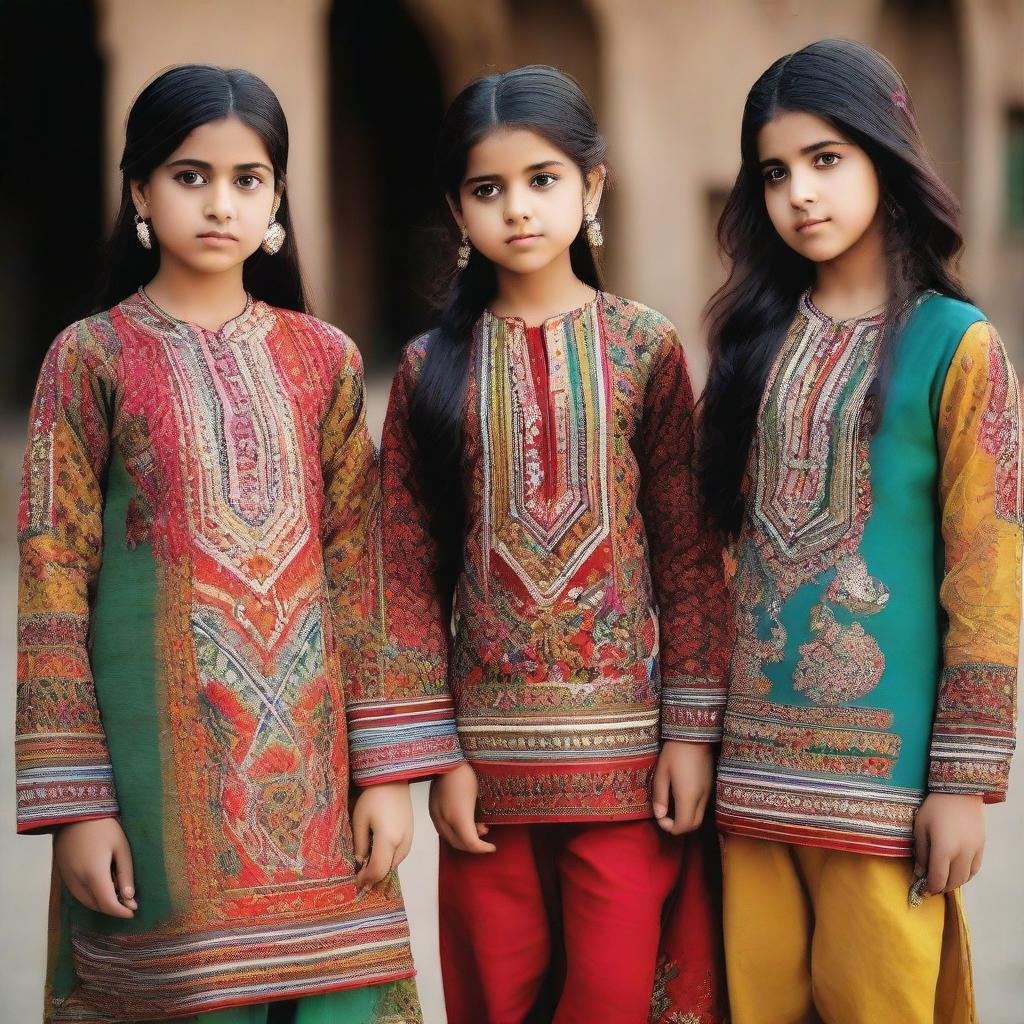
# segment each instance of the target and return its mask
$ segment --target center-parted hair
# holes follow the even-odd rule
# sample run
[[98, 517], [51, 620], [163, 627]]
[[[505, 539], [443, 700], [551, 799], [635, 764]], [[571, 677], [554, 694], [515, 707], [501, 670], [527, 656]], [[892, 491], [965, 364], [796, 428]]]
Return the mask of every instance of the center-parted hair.
[[729, 536], [739, 532], [744, 512], [742, 485], [749, 457], [757, 414], [772, 362], [795, 315], [799, 296], [815, 282], [815, 264], [792, 250], [776, 232], [766, 209], [758, 146], [759, 131], [780, 113], [803, 112], [822, 118], [866, 152], [879, 175], [889, 290], [887, 325], [883, 335], [880, 371], [872, 387], [873, 427], [882, 415], [886, 374], [894, 340], [915, 295], [928, 288], [958, 299], [966, 298], [954, 273], [954, 262], [962, 246], [958, 202], [929, 162], [906, 84], [891, 63], [874, 49], [854, 41], [828, 39], [816, 42], [775, 62], [755, 83], [747, 97], [741, 126], [741, 168], [718, 225], [718, 242], [732, 265], [727, 281], [707, 306], [711, 365], [703, 399], [696, 471], [704, 506], [713, 523]]
[[[431, 529], [442, 551], [441, 591], [449, 596], [461, 565], [464, 515], [460, 468], [464, 406], [474, 325], [496, 296], [497, 278], [493, 264], [474, 248], [465, 270], [452, 276], [438, 326], [428, 337], [425, 360], [410, 405], [410, 428], [416, 445], [419, 480], [431, 512]], [[532, 65], [476, 79], [455, 98], [442, 121], [435, 153], [435, 174], [438, 190], [457, 203], [471, 148], [497, 129], [523, 129], [537, 133], [571, 158], [583, 175], [606, 162], [606, 145], [586, 96], [571, 77], [547, 65]], [[595, 288], [601, 288], [600, 273], [582, 226], [569, 251], [575, 276]], [[460, 237], [452, 226], [451, 255], [441, 272], [448, 277], [455, 265], [454, 252]]]
[[[112, 307], [150, 280], [159, 268], [159, 241], [154, 234], [152, 251], [139, 245], [134, 224], [135, 210], [130, 188], [132, 179], [144, 182], [185, 140], [192, 131], [204, 124], [234, 116], [256, 132], [266, 147], [274, 173], [276, 187], [285, 181], [289, 145], [287, 120], [275, 94], [261, 78], [242, 69], [228, 70], [213, 66], [191, 64], [170, 68], [147, 85], [133, 103], [127, 119], [125, 144], [120, 166], [122, 181], [120, 205], [108, 246], [108, 258], [105, 280], [99, 296], [97, 312]], [[243, 279], [247, 292], [271, 305], [306, 312], [307, 305], [300, 272], [294, 231], [290, 217], [287, 191], [283, 193], [276, 217], [287, 233], [283, 247], [272, 257], [259, 249], [244, 262]]]

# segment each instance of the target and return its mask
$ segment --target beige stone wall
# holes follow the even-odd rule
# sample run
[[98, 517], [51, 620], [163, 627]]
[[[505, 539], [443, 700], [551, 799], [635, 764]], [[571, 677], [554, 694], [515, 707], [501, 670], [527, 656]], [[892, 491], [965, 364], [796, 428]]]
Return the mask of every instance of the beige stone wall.
[[98, 0], [99, 30], [98, 48], [106, 64], [107, 96], [108, 210], [115, 211], [120, 187], [117, 167], [123, 145], [123, 126], [131, 103], [147, 82], [173, 64], [208, 63], [249, 69], [264, 78], [277, 94], [287, 114], [290, 135], [289, 182], [292, 215], [301, 244], [304, 270], [314, 300], [321, 309], [327, 297], [332, 261], [323, 212], [328, 203], [326, 116], [325, 102], [328, 62], [324, 25], [331, 0], [173, 0]]
[[[1024, 317], [1018, 297], [1024, 278], [1024, 241], [1005, 232], [1002, 221], [1005, 107], [1010, 102], [1024, 103], [1024, 3], [1019, 0], [959, 0], [922, 4], [900, 0], [562, 0], [407, 0], [406, 9], [418, 25], [436, 61], [444, 92], [449, 98], [476, 74], [530, 62], [554, 62], [574, 73], [591, 93], [610, 144], [614, 185], [605, 208], [609, 286], [665, 311], [696, 350], [701, 336], [701, 309], [723, 274], [714, 243], [714, 223], [738, 162], [738, 126], [746, 90], [774, 58], [823, 36], [847, 36], [876, 45], [896, 62], [909, 81], [934, 158], [963, 201], [967, 251], [964, 267], [973, 296], [992, 314], [1018, 358], [1024, 358]], [[292, 134], [291, 200], [316, 308], [360, 337], [372, 337], [377, 290], [368, 255], [389, 243], [378, 238], [357, 184], [373, 171], [358, 133], [335, 140], [353, 154], [347, 195], [334, 194], [329, 176], [327, 80], [331, 68], [326, 26], [332, 0], [174, 0], [99, 0], [102, 53], [108, 65], [109, 166], [115, 169], [125, 111], [142, 84], [169, 63], [199, 60], [250, 67], [276, 88], [288, 115]], [[418, 154], [409, 172], [430, 175], [429, 154]], [[110, 173], [109, 196], [116, 192], [116, 174]], [[329, 217], [332, 199], [340, 215]]]

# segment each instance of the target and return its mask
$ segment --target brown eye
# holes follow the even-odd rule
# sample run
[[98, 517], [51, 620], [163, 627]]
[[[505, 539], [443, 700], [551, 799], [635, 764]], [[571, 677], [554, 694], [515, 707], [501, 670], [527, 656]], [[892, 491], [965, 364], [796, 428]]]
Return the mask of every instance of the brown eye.
[[499, 189], [497, 185], [492, 183], [486, 183], [477, 186], [473, 191], [473, 195], [482, 199], [489, 199], [495, 197], [498, 193]]
[[205, 183], [205, 180], [199, 172], [194, 170], [187, 170], [181, 172], [175, 176], [175, 180], [186, 186], [195, 186]]

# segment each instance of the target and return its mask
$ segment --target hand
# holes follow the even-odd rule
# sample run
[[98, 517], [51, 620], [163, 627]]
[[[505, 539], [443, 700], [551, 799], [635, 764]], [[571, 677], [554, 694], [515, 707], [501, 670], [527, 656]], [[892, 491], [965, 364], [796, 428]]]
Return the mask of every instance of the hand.
[[455, 849], [470, 853], [493, 853], [497, 848], [491, 843], [483, 842], [481, 837], [489, 833], [488, 826], [474, 821], [478, 791], [478, 781], [473, 768], [465, 762], [451, 771], [434, 779], [431, 784], [429, 804], [431, 818], [440, 837]]
[[356, 801], [352, 814], [352, 823], [357, 871], [356, 879], [360, 897], [370, 888], [384, 880], [406, 857], [411, 849], [413, 833], [413, 816], [408, 783], [403, 780], [369, 786], [363, 790]]
[[[713, 748], [710, 744], [675, 741], [665, 741], [660, 754], [654, 776], [652, 807], [659, 826], [671, 835], [679, 835], [696, 830], [702, 822], [712, 790], [714, 770]], [[671, 795], [673, 817], [668, 816]]]
[[933, 793], [927, 796], [917, 813], [914, 824], [914, 838], [915, 874], [918, 878], [927, 875], [926, 890], [929, 894], [948, 893], [965, 884], [976, 875], [981, 866], [985, 842], [983, 796]]
[[54, 839], [54, 860], [63, 883], [74, 898], [85, 907], [117, 918], [132, 919], [138, 906], [135, 896], [132, 859], [128, 841], [116, 817], [108, 817], [68, 823], [59, 828]]

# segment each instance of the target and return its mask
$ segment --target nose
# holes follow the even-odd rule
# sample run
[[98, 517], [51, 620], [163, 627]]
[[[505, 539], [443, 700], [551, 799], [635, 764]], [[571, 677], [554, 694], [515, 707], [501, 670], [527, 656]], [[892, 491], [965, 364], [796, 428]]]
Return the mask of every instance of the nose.
[[504, 220], [511, 227], [528, 221], [531, 216], [531, 203], [528, 189], [519, 185], [513, 185], [508, 187], [505, 193]]
[[230, 181], [217, 178], [213, 181], [206, 194], [207, 200], [205, 212], [205, 217], [222, 223], [232, 220], [235, 215], [235, 206]]
[[802, 168], [790, 170], [789, 195], [791, 206], [795, 209], [802, 209], [816, 201], [816, 192], [812, 174], [807, 170]]

